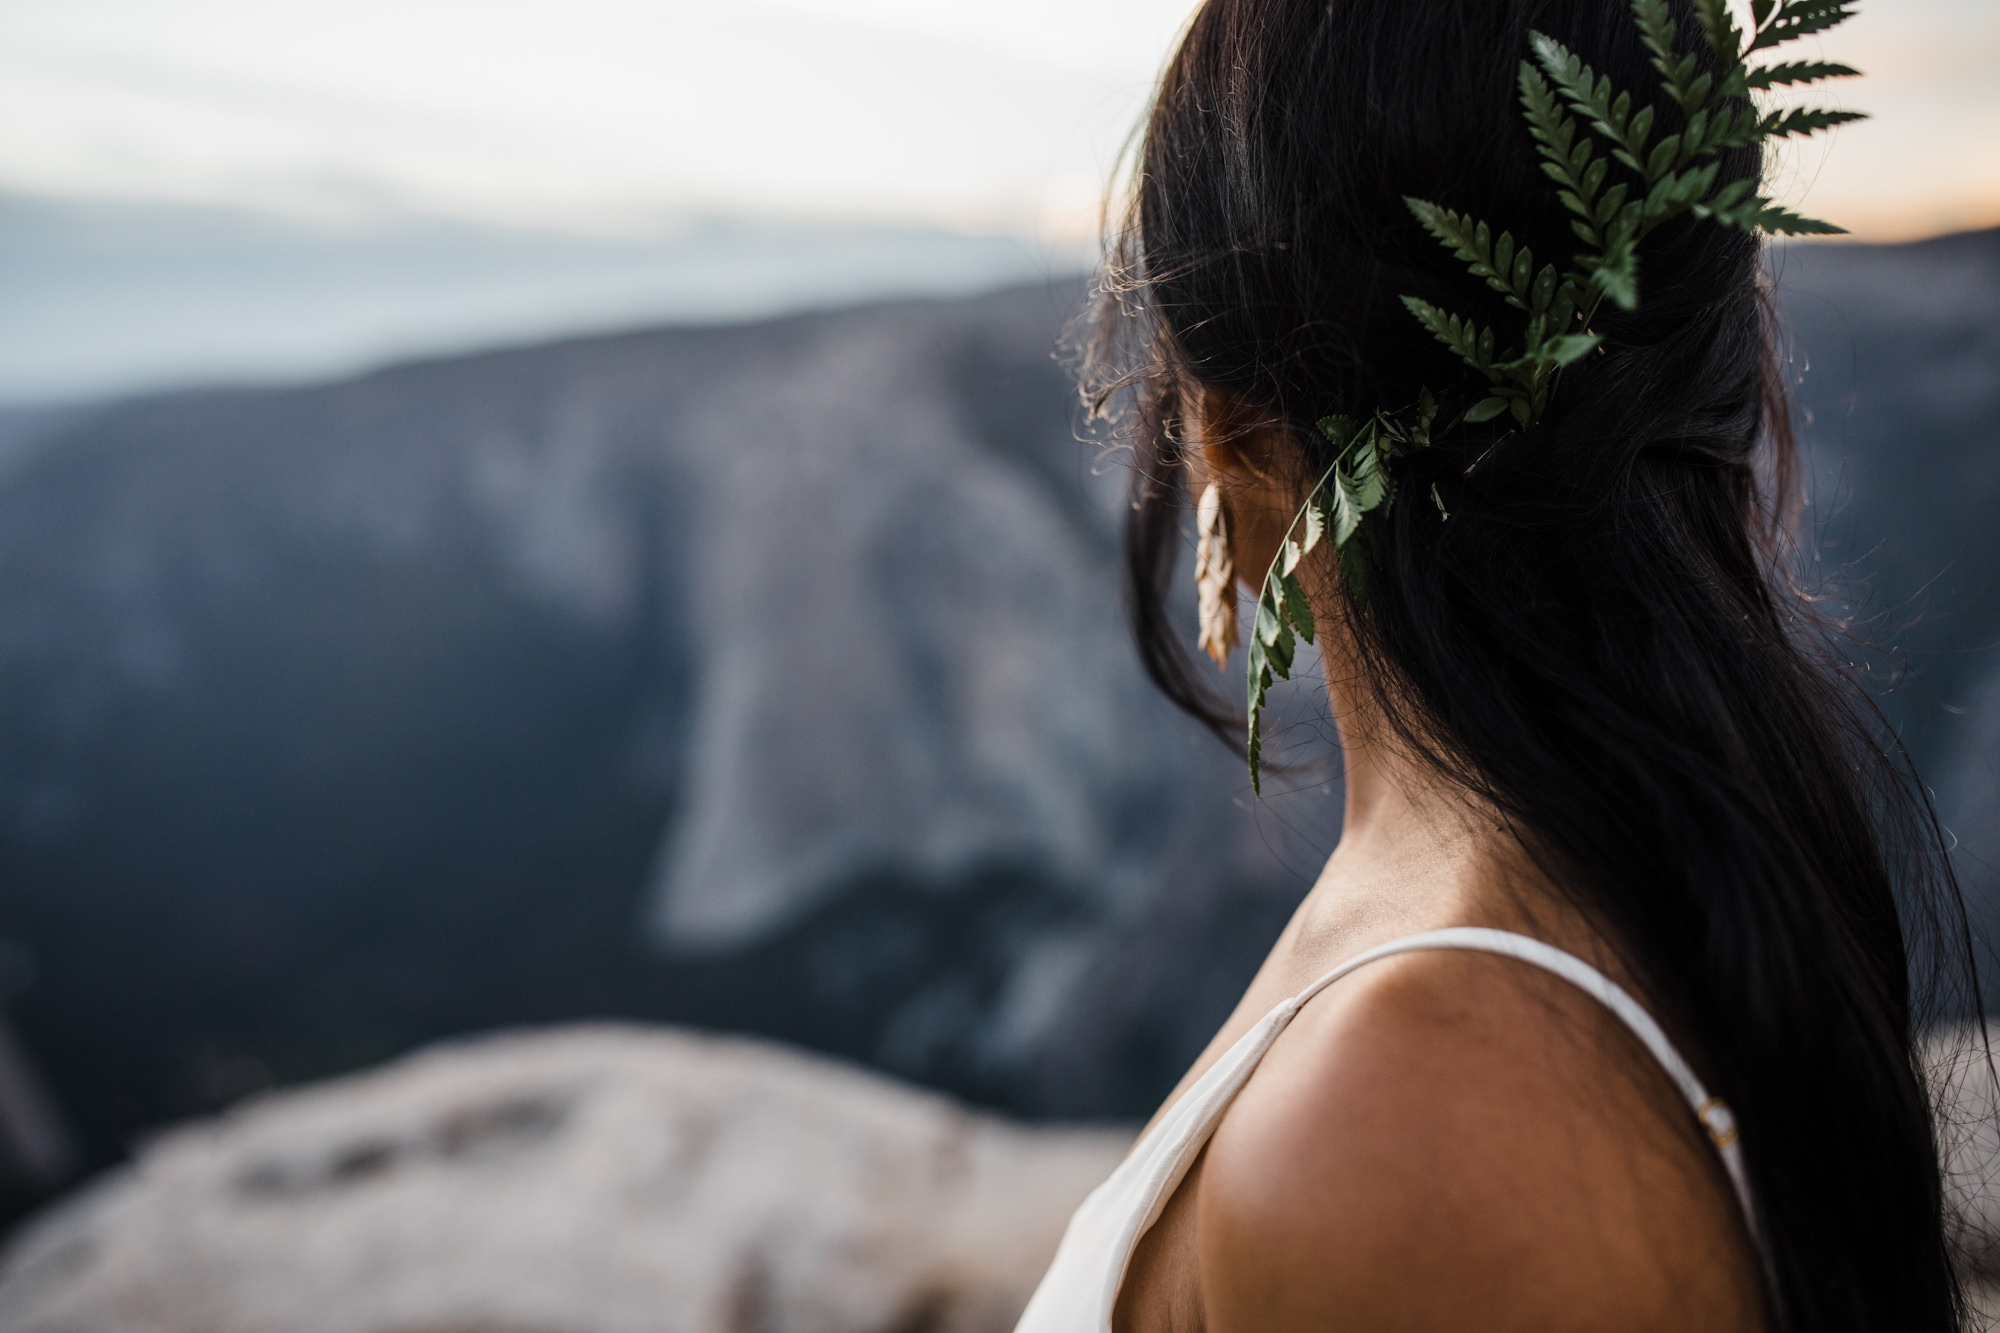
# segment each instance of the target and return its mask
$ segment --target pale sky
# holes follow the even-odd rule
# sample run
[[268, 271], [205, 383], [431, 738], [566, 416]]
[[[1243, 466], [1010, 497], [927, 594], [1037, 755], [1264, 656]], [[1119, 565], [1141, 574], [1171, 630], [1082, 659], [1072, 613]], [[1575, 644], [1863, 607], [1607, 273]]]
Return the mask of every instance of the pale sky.
[[[332, 218], [419, 215], [590, 232], [648, 230], [693, 214], [929, 224], [1070, 238], [1090, 232], [1106, 176], [1189, 7], [1187, 0], [224, 0], [0, 0], [0, 188], [66, 196], [202, 202]], [[1780, 182], [1788, 201], [1875, 239], [1894, 239], [2000, 221], [2000, 0], [1863, 0], [1860, 17], [1825, 40], [1820, 53], [1861, 67], [1870, 77], [1836, 87], [1839, 99], [1878, 117], [1790, 160]]]

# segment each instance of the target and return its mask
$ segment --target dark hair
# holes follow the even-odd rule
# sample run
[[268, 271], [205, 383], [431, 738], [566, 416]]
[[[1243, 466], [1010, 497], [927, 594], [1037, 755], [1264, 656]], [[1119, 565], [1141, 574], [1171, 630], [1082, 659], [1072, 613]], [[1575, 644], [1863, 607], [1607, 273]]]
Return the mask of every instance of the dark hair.
[[[1440, 771], [1494, 806], [1563, 887], [1605, 928], [1671, 1026], [1688, 1036], [1741, 1127], [1779, 1326], [1790, 1330], [1957, 1329], [1963, 1304], [1951, 1263], [1929, 1097], [1913, 1044], [1922, 1013], [1910, 979], [1955, 977], [1976, 996], [1963, 910], [1926, 796], [1862, 690], [1843, 673], [1837, 635], [1789, 577], [1787, 510], [1795, 450], [1775, 361], [1760, 242], [1744, 233], [1688, 217], [1658, 230], [1643, 249], [1641, 307], [1597, 319], [1605, 350], [1566, 370], [1544, 425], [1459, 425], [1397, 464], [1401, 492], [1368, 559], [1367, 598], [1344, 607], [1362, 665], [1389, 720]], [[1241, 723], [1196, 681], [1179, 622], [1164, 607], [1182, 546], [1186, 491], [1174, 430], [1190, 385], [1219, 390], [1290, 435], [1311, 477], [1332, 463], [1315, 420], [1409, 405], [1429, 386], [1452, 422], [1482, 388], [1400, 305], [1409, 292], [1508, 329], [1508, 313], [1410, 217], [1403, 197], [1427, 198], [1505, 227], [1559, 263], [1575, 243], [1518, 112], [1513, 79], [1531, 29], [1551, 34], [1643, 101], [1660, 85], [1621, 0], [1207, 0], [1194, 19], [1158, 90], [1086, 352], [1085, 393], [1100, 408], [1131, 387], [1135, 491], [1126, 544], [1132, 615], [1146, 668], [1173, 699], [1224, 730]], [[1690, 4], [1676, 0], [1683, 50], [1702, 47]], [[1754, 151], [1725, 164], [1738, 177], [1760, 170]]]

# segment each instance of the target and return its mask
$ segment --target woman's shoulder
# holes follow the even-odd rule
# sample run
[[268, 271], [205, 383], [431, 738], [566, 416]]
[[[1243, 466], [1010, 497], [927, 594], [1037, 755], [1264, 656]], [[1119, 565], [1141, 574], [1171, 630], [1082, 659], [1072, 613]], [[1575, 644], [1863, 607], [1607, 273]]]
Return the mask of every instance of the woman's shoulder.
[[1726, 1177], [1673, 1084], [1619, 1019], [1578, 988], [1517, 960], [1455, 950], [1393, 957], [1358, 971], [1313, 999], [1274, 1046], [1209, 1143], [1200, 1181], [1199, 1226], [1203, 1286], [1212, 1328], [1317, 1329], [1336, 1308], [1345, 1327], [1416, 1329], [1761, 1328], [1756, 1261]]

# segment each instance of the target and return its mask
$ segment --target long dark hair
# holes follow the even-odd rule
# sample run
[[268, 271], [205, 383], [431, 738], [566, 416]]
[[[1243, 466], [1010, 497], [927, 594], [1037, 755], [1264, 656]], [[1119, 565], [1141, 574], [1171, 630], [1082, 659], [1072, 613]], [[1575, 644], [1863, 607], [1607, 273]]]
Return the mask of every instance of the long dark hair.
[[[1792, 1330], [1957, 1329], [1963, 1308], [1951, 1261], [1929, 1099], [1913, 1042], [1927, 1014], [1911, 975], [1972, 986], [1963, 911], [1925, 794], [1839, 656], [1837, 637], [1792, 580], [1787, 517], [1795, 448], [1777, 375], [1759, 241], [1711, 222], [1686, 219], [1657, 231], [1644, 250], [1640, 310], [1598, 318], [1605, 350], [1566, 371], [1544, 425], [1459, 425], [1399, 464], [1402, 490], [1370, 555], [1366, 600], [1344, 608], [1361, 663], [1388, 718], [1442, 773], [1490, 803], [1611, 938], [1669, 1024], [1688, 1037], [1741, 1126], [1779, 1326]], [[1506, 314], [1418, 227], [1401, 200], [1413, 194], [1506, 226], [1550, 258], [1574, 245], [1517, 110], [1513, 76], [1531, 28], [1552, 34], [1637, 97], [1659, 87], [1629, 9], [1617, 0], [1208, 0], [1194, 18], [1158, 90], [1087, 345], [1085, 393], [1100, 408], [1134, 388], [1135, 495], [1126, 541], [1132, 613], [1143, 661], [1167, 694], [1225, 731], [1241, 724], [1195, 677], [1180, 620], [1165, 604], [1184, 539], [1187, 490], [1175, 432], [1191, 386], [1221, 391], [1294, 439], [1307, 475], [1332, 463], [1313, 422], [1334, 411], [1358, 417], [1438, 391], [1450, 422], [1480, 390], [1398, 303], [1409, 292], [1506, 327]], [[1701, 44], [1690, 4], [1676, 3], [1686, 50]], [[1760, 170], [1753, 153], [1727, 164], [1739, 176]]]

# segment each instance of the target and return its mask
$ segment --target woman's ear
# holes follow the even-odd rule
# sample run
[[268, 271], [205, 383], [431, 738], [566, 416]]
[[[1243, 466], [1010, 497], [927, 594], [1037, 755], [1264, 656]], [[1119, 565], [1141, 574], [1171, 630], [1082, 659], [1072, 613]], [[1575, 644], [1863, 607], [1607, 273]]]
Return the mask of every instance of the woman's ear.
[[1219, 481], [1233, 491], [1252, 491], [1273, 486], [1279, 473], [1277, 463], [1284, 433], [1265, 414], [1256, 410], [1235, 395], [1200, 384], [1187, 393], [1189, 451], [1203, 476]]
[[1284, 482], [1291, 470], [1284, 464], [1290, 438], [1270, 417], [1231, 394], [1205, 386], [1193, 386], [1184, 396], [1186, 416], [1184, 427], [1190, 501], [1199, 497], [1211, 482], [1219, 486], [1228, 507], [1235, 577], [1247, 587], [1256, 588], [1274, 555], [1298, 503]]

